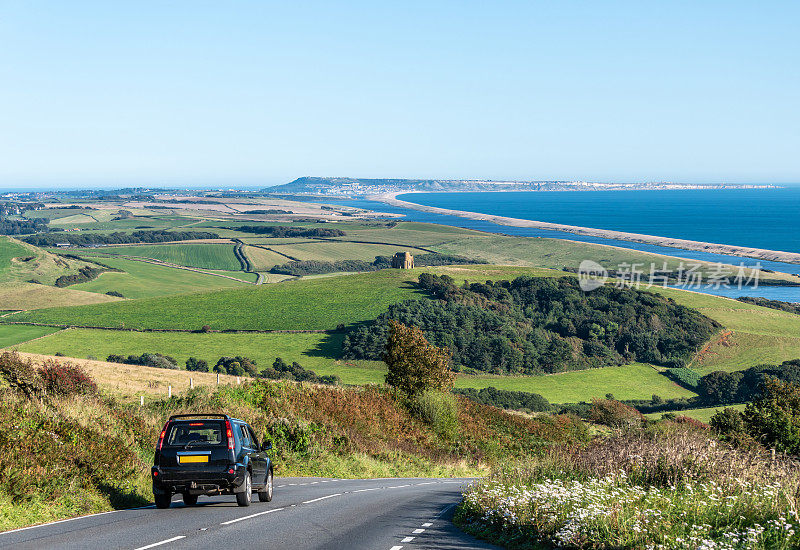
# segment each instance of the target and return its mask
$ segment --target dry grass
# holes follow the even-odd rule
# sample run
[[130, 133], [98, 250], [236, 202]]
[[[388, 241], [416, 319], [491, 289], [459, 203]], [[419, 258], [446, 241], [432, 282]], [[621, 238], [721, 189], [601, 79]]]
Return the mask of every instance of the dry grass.
[[[195, 387], [216, 387], [217, 375], [213, 373], [193, 372], [107, 362], [103, 361], [73, 358], [64, 358], [40, 354], [20, 353], [25, 358], [30, 359], [38, 366], [49, 360], [77, 365], [84, 368], [100, 387], [122, 400], [137, 400], [142, 395], [162, 399], [167, 397], [168, 387], [172, 386], [173, 396], [190, 389], [190, 378]], [[220, 385], [237, 385], [237, 377], [226, 375], [219, 375]], [[247, 380], [242, 377], [241, 382]]]
[[116, 301], [121, 299], [107, 295], [66, 288], [60, 288], [31, 283], [6, 283], [0, 285], [0, 302], [3, 310], [29, 310], [56, 307], [95, 304]]

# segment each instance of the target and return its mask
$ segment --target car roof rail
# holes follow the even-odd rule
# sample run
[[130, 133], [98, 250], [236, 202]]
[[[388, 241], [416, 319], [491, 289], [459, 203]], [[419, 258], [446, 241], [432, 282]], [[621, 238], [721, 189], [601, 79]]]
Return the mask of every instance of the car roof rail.
[[220, 413], [199, 413], [197, 414], [182, 414], [174, 415], [170, 416], [168, 421], [183, 419], [188, 418], [214, 418], [231, 419], [228, 415]]

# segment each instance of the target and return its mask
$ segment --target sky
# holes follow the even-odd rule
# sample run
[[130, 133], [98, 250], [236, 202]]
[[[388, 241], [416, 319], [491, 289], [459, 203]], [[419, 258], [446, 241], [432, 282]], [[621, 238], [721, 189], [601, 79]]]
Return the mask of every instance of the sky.
[[800, 183], [800, 2], [503, 1], [271, 2], [146, 1], [124, 2], [0, 0], [0, 188], [43, 187], [194, 186], [269, 186], [306, 176], [543, 180]]

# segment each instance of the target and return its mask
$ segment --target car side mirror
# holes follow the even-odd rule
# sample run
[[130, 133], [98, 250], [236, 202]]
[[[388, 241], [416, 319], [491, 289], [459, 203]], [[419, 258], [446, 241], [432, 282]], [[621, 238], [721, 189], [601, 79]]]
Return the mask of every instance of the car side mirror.
[[270, 441], [266, 441], [262, 443], [261, 451], [268, 451], [272, 449], [272, 444]]

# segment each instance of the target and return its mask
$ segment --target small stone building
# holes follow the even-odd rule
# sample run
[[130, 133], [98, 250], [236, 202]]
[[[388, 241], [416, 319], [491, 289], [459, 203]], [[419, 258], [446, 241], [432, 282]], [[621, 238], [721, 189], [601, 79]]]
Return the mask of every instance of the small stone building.
[[413, 255], [407, 252], [400, 252], [393, 255], [391, 264], [392, 268], [403, 269], [410, 269], [414, 267], [414, 260]]

